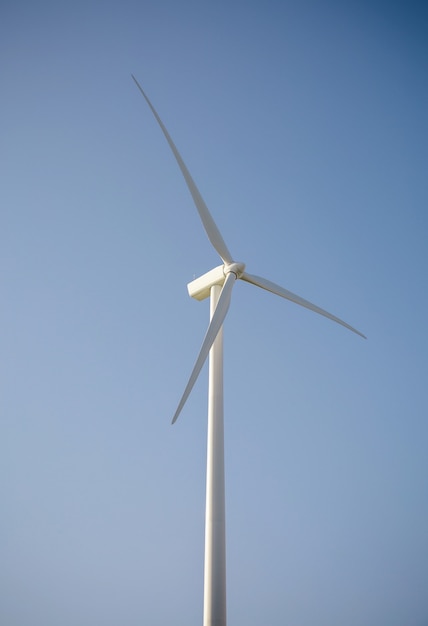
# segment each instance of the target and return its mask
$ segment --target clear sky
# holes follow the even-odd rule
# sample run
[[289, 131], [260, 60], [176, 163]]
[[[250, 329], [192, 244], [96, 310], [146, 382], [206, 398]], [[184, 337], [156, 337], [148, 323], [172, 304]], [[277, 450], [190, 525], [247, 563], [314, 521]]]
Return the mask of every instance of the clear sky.
[[428, 372], [427, 213], [428, 12], [426, 2], [332, 1], [84, 1], [63, 2], [3, 0], [0, 10], [1, 107], [0, 126], [0, 426], [1, 490], [0, 623], [9, 626], [200, 625], [202, 617], [207, 381], [206, 367], [176, 425], [169, 425], [208, 324], [208, 302], [198, 303], [187, 296], [186, 283], [218, 264], [166, 141], [130, 75], [134, 73], [148, 93], [176, 143], [235, 258], [246, 263], [249, 272], [269, 278], [339, 316], [369, 336], [366, 341], [327, 320], [240, 281], [236, 286], [225, 328], [225, 378], [228, 600], [229, 624], [251, 626], [426, 626], [428, 622]]

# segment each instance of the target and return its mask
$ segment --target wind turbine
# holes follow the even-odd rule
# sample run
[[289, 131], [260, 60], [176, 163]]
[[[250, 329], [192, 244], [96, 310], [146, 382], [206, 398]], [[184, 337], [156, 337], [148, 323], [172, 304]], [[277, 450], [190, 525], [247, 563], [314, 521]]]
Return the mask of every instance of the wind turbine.
[[133, 79], [156, 119], [173, 153], [189, 189], [210, 242], [221, 258], [222, 264], [188, 284], [189, 295], [200, 301], [210, 296], [210, 322], [198, 356], [185, 389], [172, 420], [172, 424], [177, 420], [207, 358], [209, 356], [208, 422], [205, 535], [204, 590], [204, 626], [226, 626], [226, 553], [225, 528], [224, 448], [223, 375], [223, 341], [222, 326], [229, 308], [232, 290], [236, 280], [239, 279], [273, 293], [311, 310], [341, 325], [364, 338], [362, 333], [332, 314], [278, 285], [264, 278], [250, 274], [245, 271], [245, 264], [234, 260], [197, 187], [160, 117], [136, 78], [132, 75]]

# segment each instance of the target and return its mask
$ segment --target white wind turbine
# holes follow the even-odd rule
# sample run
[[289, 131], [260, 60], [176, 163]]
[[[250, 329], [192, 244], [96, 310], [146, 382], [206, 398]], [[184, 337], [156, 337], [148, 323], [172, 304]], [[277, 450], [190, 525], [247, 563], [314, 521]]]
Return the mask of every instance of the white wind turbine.
[[198, 189], [173, 141], [151, 102], [134, 76], [133, 79], [153, 113], [172, 151], [184, 177], [210, 241], [222, 260], [222, 264], [188, 284], [188, 294], [198, 300], [202, 300], [210, 296], [210, 322], [198, 356], [188, 382], [171, 423], [176, 421], [209, 354], [208, 429], [207, 448], [204, 589], [204, 626], [226, 626], [226, 561], [224, 461], [223, 390], [223, 345], [222, 326], [230, 304], [232, 288], [238, 278], [311, 310], [332, 320], [364, 338], [363, 334], [342, 320], [297, 295], [266, 279], [245, 272], [245, 263], [235, 262]]

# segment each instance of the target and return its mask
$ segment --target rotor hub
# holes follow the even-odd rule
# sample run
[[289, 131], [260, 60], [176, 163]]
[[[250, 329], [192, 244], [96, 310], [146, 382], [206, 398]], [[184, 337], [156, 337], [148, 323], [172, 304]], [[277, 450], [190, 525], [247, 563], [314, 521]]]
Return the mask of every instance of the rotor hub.
[[245, 270], [245, 263], [234, 262], [229, 264], [225, 264], [223, 270], [225, 276], [230, 273], [234, 273], [237, 279], [241, 277]]

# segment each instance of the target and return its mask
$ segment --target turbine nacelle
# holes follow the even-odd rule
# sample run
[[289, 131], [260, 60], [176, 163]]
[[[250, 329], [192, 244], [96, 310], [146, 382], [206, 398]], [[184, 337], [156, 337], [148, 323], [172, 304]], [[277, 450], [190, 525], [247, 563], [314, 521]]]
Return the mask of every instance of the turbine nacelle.
[[238, 279], [243, 275], [245, 268], [245, 263], [232, 263], [224, 264], [216, 267], [193, 281], [187, 285], [189, 295], [197, 300], [201, 301], [210, 296], [211, 287], [215, 285], [223, 285], [228, 274], [233, 273]]

